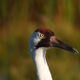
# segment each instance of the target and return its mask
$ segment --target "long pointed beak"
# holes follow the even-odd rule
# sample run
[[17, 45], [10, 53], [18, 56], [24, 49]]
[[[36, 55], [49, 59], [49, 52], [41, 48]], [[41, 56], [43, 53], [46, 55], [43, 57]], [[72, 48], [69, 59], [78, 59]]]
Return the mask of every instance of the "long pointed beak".
[[72, 52], [76, 54], [79, 52], [76, 50], [76, 49], [69, 45], [56, 38], [55, 36], [51, 36], [50, 39], [50, 44], [52, 47], [56, 47], [67, 50], [68, 51]]

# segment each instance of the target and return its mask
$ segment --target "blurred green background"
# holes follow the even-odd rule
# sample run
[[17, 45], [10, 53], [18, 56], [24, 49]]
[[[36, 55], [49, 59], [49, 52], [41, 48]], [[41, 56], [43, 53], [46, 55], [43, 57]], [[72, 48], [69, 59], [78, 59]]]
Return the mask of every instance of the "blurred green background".
[[[0, 80], [37, 80], [37, 77], [35, 68], [33, 62], [29, 53], [28, 43], [31, 35], [36, 29], [41, 28], [47, 28], [53, 31], [56, 37], [61, 40], [70, 45], [74, 47], [80, 52], [80, 0], [0, 0]], [[47, 56], [46, 54], [48, 64], [54, 80], [80, 80], [80, 54], [75, 54], [61, 49], [55, 48], [47, 51]]]

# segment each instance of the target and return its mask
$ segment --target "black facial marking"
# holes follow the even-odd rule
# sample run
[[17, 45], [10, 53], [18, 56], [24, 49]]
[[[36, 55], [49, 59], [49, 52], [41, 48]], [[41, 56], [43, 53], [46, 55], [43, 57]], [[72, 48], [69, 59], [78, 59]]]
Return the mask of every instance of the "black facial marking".
[[40, 47], [49, 47], [50, 45], [50, 37], [53, 36], [48, 33], [46, 33], [44, 34], [45, 38], [40, 41], [36, 46], [36, 49]]

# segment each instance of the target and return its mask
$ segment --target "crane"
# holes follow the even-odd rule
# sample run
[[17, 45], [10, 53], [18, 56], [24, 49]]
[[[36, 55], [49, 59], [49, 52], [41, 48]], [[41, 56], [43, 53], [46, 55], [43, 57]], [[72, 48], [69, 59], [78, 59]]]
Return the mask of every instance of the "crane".
[[35, 30], [31, 36], [29, 40], [29, 51], [31, 56], [33, 60], [33, 62], [35, 66], [37, 74], [38, 80], [53, 80], [48, 66], [45, 55], [46, 55], [46, 51], [51, 48], [55, 47], [67, 50], [68, 51], [72, 52], [76, 54], [79, 52], [76, 50], [76, 49], [69, 45], [56, 38], [53, 32], [50, 30], [46, 28], [40, 28], [36, 30]]

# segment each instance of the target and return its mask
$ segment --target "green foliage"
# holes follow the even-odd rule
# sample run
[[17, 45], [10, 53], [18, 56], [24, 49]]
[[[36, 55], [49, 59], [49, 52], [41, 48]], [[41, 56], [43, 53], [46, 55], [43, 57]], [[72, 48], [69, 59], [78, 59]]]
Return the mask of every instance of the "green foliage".
[[[32, 60], [30, 56], [29, 51], [28, 45], [29, 39], [32, 33], [38, 28], [43, 27], [51, 29], [54, 33], [56, 37], [69, 44], [76, 48], [80, 53], [80, 27], [79, 29], [80, 23], [80, 1], [78, 0], [77, 1], [73, 0], [74, 1], [70, 0], [0, 0], [0, 80], [37, 80], [37, 77], [35, 68]], [[61, 49], [55, 48], [48, 50], [46, 55], [49, 66], [54, 80], [80, 80], [80, 54], [75, 55], [75, 54]]]

